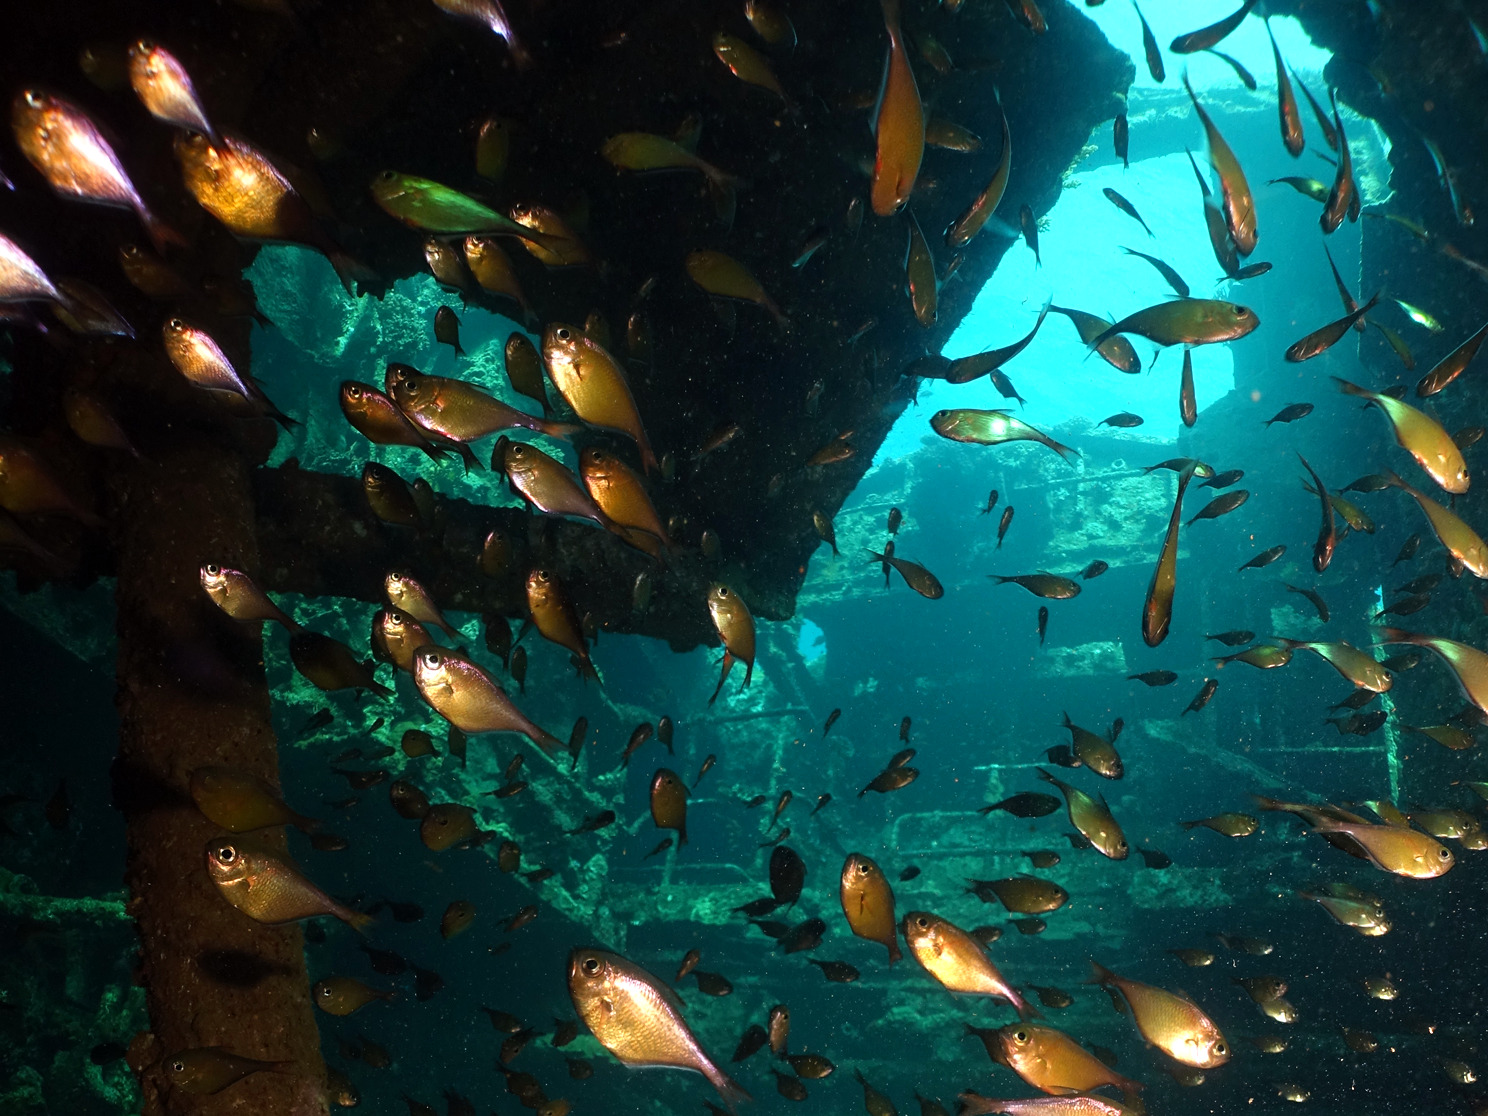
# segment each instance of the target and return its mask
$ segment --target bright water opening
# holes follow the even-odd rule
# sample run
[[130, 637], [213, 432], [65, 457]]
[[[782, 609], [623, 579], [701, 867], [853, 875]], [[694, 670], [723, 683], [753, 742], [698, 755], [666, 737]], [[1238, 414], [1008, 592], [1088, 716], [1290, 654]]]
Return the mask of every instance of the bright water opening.
[[802, 617], [797, 646], [797, 650], [804, 662], [808, 665], [825, 656], [827, 651], [825, 633], [822, 628], [808, 618]]

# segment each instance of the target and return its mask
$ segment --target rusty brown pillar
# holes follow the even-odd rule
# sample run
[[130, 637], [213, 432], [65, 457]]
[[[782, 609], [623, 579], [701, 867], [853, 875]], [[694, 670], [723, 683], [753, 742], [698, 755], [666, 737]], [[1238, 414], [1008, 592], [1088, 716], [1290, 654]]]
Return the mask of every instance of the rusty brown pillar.
[[[219, 832], [197, 812], [187, 793], [189, 771], [206, 763], [230, 764], [277, 782], [277, 755], [259, 633], [219, 614], [199, 587], [198, 566], [208, 560], [253, 570], [258, 556], [247, 461], [224, 446], [199, 437], [139, 464], [130, 475], [116, 514], [117, 548], [118, 703], [122, 733], [116, 768], [116, 794], [128, 826], [127, 884], [141, 944], [141, 967], [152, 1031], [135, 1037], [128, 1057], [141, 1079], [145, 1114], [273, 1113], [277, 1116], [314, 1116], [325, 1113], [324, 1076], [299, 927], [267, 927], [254, 922], [221, 899], [205, 870], [204, 847]], [[162, 1061], [181, 1049], [221, 1045], [239, 1056], [296, 1062], [293, 1073], [259, 1072], [210, 1097], [189, 1096], [171, 1088]], [[271, 841], [283, 842], [282, 832], [265, 831]]]

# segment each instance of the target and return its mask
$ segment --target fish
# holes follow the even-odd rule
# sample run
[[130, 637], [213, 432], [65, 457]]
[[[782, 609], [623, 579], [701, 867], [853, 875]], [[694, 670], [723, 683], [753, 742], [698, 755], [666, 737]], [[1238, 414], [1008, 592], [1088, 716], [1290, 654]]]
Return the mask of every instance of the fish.
[[1335, 150], [1340, 154], [1335, 177], [1319, 218], [1319, 222], [1324, 234], [1329, 235], [1337, 229], [1347, 215], [1352, 220], [1357, 220], [1358, 189], [1354, 180], [1351, 151], [1341, 120], [1337, 105], [1336, 91], [1329, 89], [1333, 126], [1338, 141]]
[[762, 40], [787, 52], [793, 50], [797, 41], [795, 28], [784, 10], [764, 0], [745, 0], [743, 7], [745, 17]]
[[490, 31], [504, 41], [515, 63], [520, 70], [532, 66], [533, 60], [523, 43], [517, 37], [500, 0], [433, 0], [434, 5], [446, 13], [464, 21], [476, 24]]
[[904, 206], [914, 189], [922, 161], [925, 139], [925, 114], [909, 58], [900, 21], [900, 0], [880, 0], [889, 43], [875, 117], [876, 150], [870, 193], [872, 209], [880, 217], [890, 216]]
[[[1010, 175], [1012, 152], [1010, 131], [1005, 110], [1000, 99], [1000, 94], [994, 85], [993, 94], [998, 107], [1001, 126], [1001, 140], [999, 161], [987, 186], [946, 230], [945, 239], [948, 248], [962, 248], [978, 234], [992, 216], [1005, 193]], [[897, 10], [898, 0], [884, 0], [893, 3]]]
[[1178, 344], [1199, 345], [1235, 340], [1254, 331], [1260, 324], [1258, 316], [1248, 307], [1220, 300], [1181, 298], [1145, 308], [1130, 315], [1105, 329], [1087, 344], [1093, 350], [1115, 335], [1126, 333], [1139, 335], [1161, 346]]
[[[1114, 367], [1125, 373], [1134, 374], [1141, 371], [1141, 362], [1130, 342], [1116, 334], [1096, 345], [1095, 351]], [[1081, 341], [1089, 345], [1112, 324], [1108, 320], [1083, 311], [1052, 305], [1050, 309], [1069, 318], [1079, 334]]]
[[1237, 571], [1248, 569], [1259, 569], [1271, 564], [1283, 556], [1287, 548], [1285, 544], [1278, 544], [1261, 552], [1239, 567]]
[[1207, 828], [1226, 837], [1237, 838], [1248, 836], [1254, 833], [1259, 824], [1257, 819], [1249, 815], [1233, 812], [1227, 812], [1202, 819], [1178, 822], [1183, 829], [1192, 829], [1200, 827]]
[[984, 947], [963, 930], [941, 917], [925, 911], [910, 911], [903, 917], [902, 930], [911, 955], [942, 986], [954, 993], [995, 997], [1005, 1000], [1013, 1006], [1023, 1020], [1039, 1014], [1007, 980], [992, 962]]
[[1243, 0], [1239, 9], [1220, 20], [1196, 31], [1179, 36], [1172, 41], [1169, 48], [1173, 53], [1186, 54], [1210, 49], [1234, 31], [1243, 21], [1245, 17], [1256, 4], [1258, 0]]
[[434, 335], [437, 342], [449, 345], [453, 348], [457, 356], [465, 355], [465, 351], [461, 346], [459, 340], [460, 320], [451, 308], [442, 305], [436, 309], [433, 326]]
[[1170, 629], [1177, 582], [1178, 530], [1181, 520], [1183, 497], [1195, 471], [1190, 466], [1180, 472], [1173, 509], [1160, 552], [1144, 601], [1142, 617], [1142, 631], [1144, 642], [1150, 647], [1159, 646], [1166, 638]]
[[[1179, 297], [1186, 298], [1190, 296], [1190, 287], [1174, 269], [1164, 261], [1155, 257], [1123, 246], [1122, 250], [1128, 254], [1144, 259], [1158, 271]], [[1115, 192], [1111, 190], [1108, 195]]]
[[391, 608], [423, 624], [438, 627], [455, 640], [463, 638], [463, 634], [446, 620], [425, 588], [407, 573], [395, 572], [388, 573], [384, 579], [384, 594]]
[[1030, 206], [1025, 203], [1020, 208], [1020, 228], [1028, 247], [1035, 253], [1036, 267], [1041, 267], [1041, 257], [1038, 244], [1038, 224]]
[[1120, 779], [1124, 773], [1124, 767], [1112, 741], [1072, 723], [1067, 713], [1063, 713], [1063, 725], [1071, 734], [1071, 749], [1076, 759], [1098, 775], [1110, 779]]
[[185, 240], [154, 214], [135, 187], [104, 134], [82, 108], [68, 100], [37, 88], [26, 88], [12, 100], [11, 125], [18, 148], [58, 195], [105, 206], [133, 210], [155, 245], [162, 254], [169, 246], [185, 247]]
[[1183, 712], [1184, 716], [1188, 712], [1197, 712], [1202, 710], [1208, 703], [1217, 689], [1219, 682], [1215, 679], [1206, 679], [1202, 687]]
[[[1102, 1086], [1113, 1085], [1133, 1099], [1142, 1087], [1140, 1083], [1118, 1074], [1068, 1035], [1054, 1028], [1025, 1022], [1010, 1025], [994, 1031], [986, 1031], [968, 1026], [968, 1034], [974, 1034], [984, 1043], [990, 1057], [1009, 1068], [1032, 1087], [1064, 1099], [1073, 1094], [1084, 1094]], [[1105, 1116], [1103, 1108], [1088, 1111]], [[1073, 1113], [1085, 1116], [1078, 1108]]]
[[852, 853], [845, 859], [840, 878], [839, 898], [850, 929], [856, 936], [885, 946], [890, 965], [902, 958], [897, 939], [897, 926], [894, 916], [894, 898], [892, 890], [880, 867], [864, 854]]
[[626, 1066], [688, 1069], [703, 1074], [732, 1111], [739, 1102], [751, 1099], [748, 1093], [716, 1064], [696, 1039], [684, 1019], [679, 999], [661, 980], [619, 955], [596, 949], [574, 949], [568, 963], [568, 987], [575, 1009], [601, 1045]]
[[1326, 200], [1329, 189], [1329, 185], [1313, 178], [1295, 176], [1289, 176], [1276, 179], [1268, 180], [1268, 185], [1277, 184], [1284, 184], [1289, 186], [1300, 194], [1318, 202], [1322, 202]]
[[888, 768], [877, 775], [858, 793], [858, 797], [864, 797], [868, 791], [885, 794], [904, 788], [917, 779], [919, 774], [918, 769], [906, 766]]
[[1370, 391], [1337, 377], [1332, 377], [1342, 393], [1365, 398], [1385, 415], [1392, 427], [1398, 444], [1408, 452], [1436, 483], [1449, 493], [1459, 495], [1469, 490], [1470, 478], [1461, 450], [1442, 426], [1426, 413], [1387, 395]]
[[1420, 379], [1416, 387], [1418, 397], [1424, 398], [1438, 393], [1460, 376], [1474, 358], [1488, 334], [1488, 324], [1486, 324], [1445, 357]]
[[1265, 420], [1263, 425], [1268, 427], [1274, 423], [1288, 424], [1310, 415], [1314, 409], [1314, 405], [1310, 403], [1298, 403], [1286, 406], [1269, 420]]
[[460, 443], [437, 442], [410, 421], [388, 396], [371, 385], [355, 381], [342, 381], [339, 391], [339, 401], [342, 412], [350, 425], [375, 445], [407, 446], [417, 448], [433, 461], [441, 461], [452, 451], [467, 457], [467, 470], [471, 461], [478, 470], [480, 465], [468, 448]]
[[1002, 542], [1012, 522], [1014, 513], [1014, 508], [1008, 504], [1000, 518], [998, 529], [997, 544], [996, 549], [1001, 549]]
[[1230, 1060], [1230, 1048], [1221, 1031], [1197, 1005], [1186, 996], [1121, 977], [1092, 960], [1090, 982], [1116, 989], [1126, 1001], [1135, 1024], [1145, 1040], [1179, 1063], [1201, 1069], [1217, 1068]]
[[1377, 900], [1371, 901], [1353, 893], [1357, 889], [1336, 885], [1324, 885], [1314, 890], [1299, 890], [1295, 893], [1302, 899], [1319, 903], [1322, 908], [1341, 925], [1354, 929], [1363, 936], [1377, 937], [1389, 932], [1391, 923]]
[[1313, 552], [1313, 567], [1319, 573], [1325, 572], [1331, 562], [1337, 541], [1337, 536], [1333, 506], [1328, 497], [1327, 491], [1320, 478], [1303, 456], [1299, 453], [1299, 459], [1312, 477], [1314, 490], [1320, 499], [1321, 511], [1321, 523]]
[[944, 594], [944, 588], [937, 578], [927, 569], [918, 563], [894, 557], [892, 553], [880, 553], [869, 550], [870, 560], [890, 566], [899, 573], [907, 585], [922, 596], [932, 600], [940, 599]]
[[932, 428], [941, 436], [950, 440], [983, 445], [997, 445], [1015, 441], [1033, 441], [1046, 446], [1068, 461], [1071, 454], [1078, 456], [1078, 451], [1060, 443], [1004, 411], [963, 408], [939, 410], [930, 420]]
[[1046, 816], [1055, 812], [1059, 807], [1059, 800], [1050, 795], [1033, 792], [1022, 792], [1003, 799], [996, 803], [978, 808], [977, 812], [985, 816], [995, 811], [1002, 810], [1015, 817], [1029, 818]]
[[544, 331], [542, 353], [554, 385], [576, 414], [587, 424], [628, 434], [638, 445], [644, 470], [648, 473], [660, 469], [619, 362], [582, 329], [562, 323], [550, 323]]
[[1326, 351], [1344, 337], [1349, 330], [1376, 306], [1381, 296], [1378, 292], [1367, 303], [1343, 317], [1315, 330], [1289, 346], [1284, 355], [1288, 362], [1298, 363], [1308, 360]]
[[747, 668], [741, 689], [746, 688], [751, 680], [755, 657], [755, 627], [753, 617], [744, 601], [727, 585], [716, 583], [710, 587], [707, 600], [710, 617], [725, 649], [719, 681], [708, 704], [715, 702], [734, 663], [741, 660]]
[[[1488, 578], [1488, 548], [1474, 530], [1449, 509], [1426, 496], [1409, 485], [1392, 472], [1388, 474], [1391, 486], [1406, 492], [1414, 498], [1425, 514], [1434, 533], [1453, 559], [1478, 578]], [[1403, 545], [1392, 566], [1413, 557], [1419, 548], [1420, 540], [1419, 535], [1412, 535]]]
[[376, 682], [374, 674], [375, 663], [361, 663], [345, 644], [325, 635], [302, 628], [291, 636], [289, 646], [291, 659], [297, 671], [318, 688], [325, 691], [345, 689], [368, 690], [382, 698], [392, 698], [395, 692]]
[[520, 428], [558, 438], [566, 437], [580, 429], [571, 424], [553, 422], [527, 414], [512, 407], [469, 382], [451, 377], [427, 375], [407, 365], [389, 364], [385, 377], [387, 394], [404, 416], [428, 436], [451, 443], [471, 443], [499, 431]]
[[[533, 445], [517, 442], [510, 442], [505, 445], [501, 464], [513, 491], [523, 497], [530, 506], [548, 515], [577, 517], [590, 520], [602, 527], [613, 530], [615, 525], [569, 470], [554, 458]], [[635, 537], [627, 534], [622, 536], [628, 540]], [[504, 449], [498, 443], [497, 453]]]
[[266, 780], [247, 771], [223, 765], [205, 765], [190, 772], [189, 792], [198, 809], [207, 820], [231, 833], [243, 833], [278, 825], [293, 825], [309, 835], [321, 825], [316, 819], [299, 814], [284, 803], [278, 790]]
[[1065, 795], [1067, 811], [1071, 824], [1105, 856], [1113, 860], [1125, 860], [1129, 852], [1129, 847], [1121, 828], [1112, 815], [1103, 797], [1094, 798], [1082, 791], [1057, 779], [1041, 769], [1036, 768], [1040, 778], [1058, 788]]
[[1005, 576], [992, 574], [987, 575], [999, 584], [1014, 583], [1021, 586], [1037, 597], [1048, 599], [1070, 599], [1080, 594], [1082, 588], [1077, 581], [1043, 572], [1037, 574]]
[[1397, 298], [1391, 298], [1395, 303], [1403, 310], [1412, 321], [1433, 333], [1443, 332], [1444, 328], [1436, 318], [1426, 310]]
[[905, 262], [906, 284], [915, 318], [922, 327], [929, 327], [936, 322], [938, 310], [938, 282], [933, 257], [913, 209], [906, 209], [908, 237]]
[[1158, 687], [1170, 685], [1177, 680], [1178, 675], [1174, 672], [1167, 670], [1156, 670], [1138, 674], [1128, 675], [1127, 680], [1138, 680], [1150, 687]]
[[1139, 8], [1133, 0], [1133, 7], [1141, 24], [1144, 53], [1150, 75], [1155, 83], [1162, 84], [1165, 80], [1165, 65], [1157, 41]]
[[1291, 660], [1293, 652], [1290, 648], [1267, 643], [1256, 646], [1231, 655], [1215, 657], [1213, 661], [1221, 665], [1236, 661], [1242, 662], [1260, 669], [1273, 669], [1287, 665]]
[[1196, 97], [1185, 73], [1183, 80], [1184, 86], [1205, 130], [1210, 159], [1219, 175], [1222, 205], [1227, 227], [1239, 256], [1243, 258], [1251, 255], [1257, 245], [1258, 235], [1253, 196], [1238, 159]]
[[1024, 402], [1005, 380], [1002, 384], [997, 384], [996, 373], [998, 369], [1024, 350], [1036, 336], [1053, 303], [1046, 301], [1033, 327], [1024, 337], [1010, 345], [986, 351], [952, 361], [946, 372], [947, 383], [967, 383], [989, 373], [994, 376], [994, 385], [1004, 397], [1018, 398], [1020, 403]]
[[1368, 655], [1344, 641], [1331, 642], [1301, 641], [1279, 638], [1277, 642], [1282, 646], [1293, 650], [1300, 649], [1312, 651], [1331, 665], [1358, 689], [1364, 689], [1376, 693], [1384, 693], [1390, 689], [1393, 681], [1390, 671]]
[[[1105, 187], [1102, 192], [1104, 196], [1120, 210], [1137, 221], [1144, 229], [1151, 238], [1155, 235], [1132, 203], [1118, 192], [1110, 187]], [[1187, 297], [1187, 290], [1180, 292], [1182, 297]], [[1140, 253], [1131, 252], [1135, 255], [1143, 255]], [[1143, 257], [1151, 260], [1151, 257]]]
[[1236, 509], [1248, 501], [1250, 495], [1249, 491], [1244, 489], [1235, 489], [1216, 497], [1208, 503], [1185, 524], [1190, 526], [1197, 520], [1218, 518]]
[[66, 301], [59, 291], [38, 264], [8, 237], [0, 234], [0, 304], [18, 303], [32, 301], [46, 301], [61, 303]]
[[224, 899], [256, 922], [275, 925], [328, 915], [336, 917], [359, 931], [373, 923], [371, 916], [349, 909], [332, 899], [304, 877], [285, 854], [251, 839], [239, 838], [230, 839], [216, 838], [206, 844], [205, 857], [208, 875]]
[[1127, 112], [1123, 110], [1117, 114], [1113, 121], [1113, 147], [1115, 155], [1122, 160], [1123, 169], [1129, 169], [1129, 124]]
[[[1323, 134], [1325, 142], [1330, 150], [1337, 152], [1339, 147], [1339, 136], [1329, 115], [1313, 95], [1293, 69], [1291, 76], [1303, 93], [1311, 107], [1320, 130]], [[1320, 202], [1326, 200], [1327, 190], [1325, 185], [1321, 195], [1313, 199]]]
[[715, 34], [712, 40], [712, 46], [715, 56], [738, 78], [745, 83], [771, 92], [778, 96], [789, 106], [790, 101], [773, 70], [765, 58], [748, 43], [740, 38], [721, 31]]
[[163, 47], [148, 39], [139, 39], [130, 45], [127, 52], [129, 80], [136, 95], [149, 113], [158, 120], [190, 131], [204, 133], [211, 142], [218, 143], [220, 139], [207, 117], [187, 70], [176, 57]]
[[977, 1116], [984, 1113], [1003, 1113], [1009, 1116], [1134, 1116], [1136, 1109], [1098, 1094], [1088, 1093], [1030, 1098], [1004, 1099], [987, 1097], [972, 1090], [966, 1090], [958, 1095], [958, 1113], [962, 1116]]
[[571, 830], [564, 830], [566, 835], [573, 836], [588, 833], [597, 832], [610, 826], [617, 820], [615, 812], [607, 809], [585, 817], [578, 826]]
[[975, 895], [984, 902], [999, 901], [1009, 912], [1025, 914], [1039, 914], [1053, 912], [1068, 903], [1069, 893], [1050, 881], [1024, 875], [997, 880], [968, 880], [967, 892]]
[[1453, 674], [1464, 697], [1478, 710], [1488, 715], [1488, 655], [1467, 644], [1440, 637], [1434, 637], [1385, 626], [1379, 636], [1382, 643], [1391, 644], [1406, 643], [1431, 651], [1446, 664]]
[[1037, 629], [1040, 646], [1044, 644], [1047, 628], [1049, 616], [1049, 612], [1047, 606], [1041, 606], [1038, 611], [1037, 618]]
[[350, 256], [325, 232], [310, 204], [281, 169], [260, 150], [233, 135], [224, 135], [216, 145], [203, 133], [178, 133], [172, 146], [186, 188], [198, 204], [235, 236], [250, 241], [289, 243], [309, 248], [326, 256], [349, 292], [355, 280], [369, 278], [366, 268]]
[[[750, 271], [735, 259], [721, 252], [712, 250], [698, 250], [690, 253], [685, 260], [685, 269], [695, 284], [707, 293], [716, 297], [754, 303], [762, 307], [782, 326], [787, 324], [786, 315]], [[558, 383], [561, 392], [564, 388]], [[549, 332], [555, 327], [549, 326]]]
[[276, 621], [292, 635], [302, 631], [301, 626], [281, 610], [247, 574], [241, 571], [211, 563], [200, 566], [199, 575], [203, 590], [224, 613], [241, 622], [256, 623]]
[[345, 977], [328, 977], [315, 982], [311, 990], [311, 998], [317, 1007], [328, 1014], [342, 1017], [350, 1015], [371, 1003], [378, 1001], [393, 1001], [397, 996], [393, 992], [371, 987], [353, 978]]
[[171, 1085], [185, 1093], [201, 1096], [217, 1094], [254, 1073], [268, 1071], [288, 1074], [297, 1063], [293, 1060], [271, 1061], [258, 1060], [233, 1054], [224, 1047], [214, 1046], [179, 1051], [165, 1060], [164, 1070]]
[[650, 808], [653, 821], [657, 828], [676, 830], [678, 848], [687, 843], [686, 813], [688, 790], [678, 775], [666, 768], [659, 768], [655, 774], [650, 785]]
[[173, 367], [195, 387], [219, 395], [239, 398], [249, 404], [255, 412], [273, 419], [288, 431], [299, 424], [279, 410], [252, 379], [239, 374], [214, 338], [204, 330], [178, 317], [172, 317], [165, 322], [162, 329], [165, 351]]
[[415, 655], [414, 680], [421, 696], [441, 717], [467, 735], [488, 732], [513, 732], [522, 734], [549, 754], [556, 754], [562, 742], [529, 720], [510, 700], [506, 693], [482, 668], [459, 653], [429, 645]]
[[547, 248], [559, 239], [491, 209], [459, 191], [431, 180], [384, 169], [376, 174], [370, 186], [373, 201], [387, 214], [405, 225], [423, 232], [443, 236], [463, 236], [482, 233], [518, 237], [524, 242]]
[[608, 137], [601, 146], [600, 153], [615, 169], [639, 172], [685, 169], [696, 170], [703, 175], [715, 203], [715, 208], [727, 212], [731, 205], [731, 196], [744, 185], [742, 180], [723, 171], [697, 156], [695, 152], [675, 140], [649, 133], [627, 132]]

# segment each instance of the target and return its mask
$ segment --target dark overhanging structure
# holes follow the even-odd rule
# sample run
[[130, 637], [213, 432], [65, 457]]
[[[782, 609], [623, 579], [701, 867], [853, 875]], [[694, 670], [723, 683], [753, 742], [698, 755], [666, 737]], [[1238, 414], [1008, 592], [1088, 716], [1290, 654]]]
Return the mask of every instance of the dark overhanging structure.
[[[365, 185], [387, 166], [472, 190], [473, 125], [494, 109], [517, 121], [512, 171], [492, 201], [531, 199], [588, 209], [587, 241], [603, 262], [598, 270], [549, 273], [517, 261], [544, 319], [581, 321], [596, 308], [619, 327], [648, 277], [656, 359], [633, 384], [653, 441], [685, 462], [718, 423], [738, 422], [744, 434], [704, 467], [683, 466], [657, 497], [664, 515], [681, 516], [687, 552], [657, 572], [652, 608], [636, 613], [629, 586], [649, 561], [604, 533], [565, 522], [530, 528], [524, 513], [447, 501], [443, 535], [386, 530], [370, 516], [355, 478], [264, 467], [274, 432], [264, 424], [225, 420], [182, 383], [158, 350], [158, 323], [175, 308], [151, 304], [121, 281], [116, 247], [140, 236], [132, 220], [55, 201], [7, 147], [5, 165], [20, 188], [0, 201], [0, 229], [21, 236], [52, 274], [78, 274], [106, 290], [141, 333], [139, 343], [91, 342], [11, 330], [5, 429], [33, 440], [106, 515], [108, 530], [92, 535], [66, 523], [41, 524], [39, 536], [64, 557], [64, 581], [117, 578], [121, 739], [114, 780], [129, 829], [129, 875], [153, 1030], [131, 1049], [150, 1113], [203, 1110], [165, 1087], [160, 1060], [169, 1051], [223, 1041], [230, 1028], [252, 1018], [260, 1046], [239, 1052], [318, 1064], [299, 930], [250, 925], [218, 899], [198, 865], [212, 831], [183, 794], [187, 772], [205, 762], [230, 763], [274, 779], [278, 764], [258, 641], [203, 607], [195, 570], [206, 555], [259, 572], [267, 589], [375, 600], [386, 568], [413, 565], [451, 608], [520, 616], [525, 558], [542, 556], [603, 628], [653, 635], [682, 650], [713, 638], [701, 604], [707, 583], [725, 572], [762, 618], [786, 619], [817, 541], [811, 515], [840, 508], [915, 388], [905, 368], [943, 345], [1009, 242], [983, 234], [941, 293], [938, 324], [920, 329], [903, 294], [904, 221], [867, 218], [855, 237], [843, 227], [849, 200], [864, 193], [870, 97], [877, 85], [885, 35], [874, 4], [797, 11], [800, 47], [776, 64], [793, 107], [733, 79], [707, 48], [719, 20], [744, 35], [743, 17], [682, 4], [553, 4], [514, 15], [538, 62], [519, 72], [494, 36], [447, 20], [425, 0], [306, 5], [295, 19], [235, 6], [30, 5], [11, 15], [0, 71], [72, 95], [118, 133], [129, 169], [164, 217], [189, 233], [202, 271], [233, 275], [253, 259], [180, 192], [166, 129], [147, 118], [129, 93], [91, 87], [75, 63], [83, 41], [122, 44], [143, 33], [156, 36], [186, 61], [218, 124], [315, 171], [335, 212], [335, 234], [386, 281], [423, 270], [419, 239], [374, 208]], [[1131, 68], [1065, 0], [1050, 0], [1047, 36], [1031, 37], [999, 3], [910, 14], [910, 28], [951, 42], [960, 70], [944, 78], [918, 67], [933, 110], [996, 142], [995, 84], [1008, 110], [1015, 154], [1007, 199], [1046, 212], [1093, 130], [1117, 112]], [[1384, 98], [1362, 67], [1334, 62], [1345, 98], [1383, 121], [1420, 128], [1424, 101], [1480, 172], [1485, 126], [1467, 107], [1485, 101], [1455, 83], [1466, 68], [1424, 64], [1471, 45], [1446, 33], [1447, 0], [1382, 34], [1359, 9], [1342, 16], [1315, 3], [1279, 4], [1342, 57], [1377, 55], [1396, 91]], [[620, 180], [596, 155], [602, 138], [623, 129], [670, 133], [689, 111], [702, 112], [704, 156], [750, 181], [731, 231], [719, 227], [693, 176]], [[694, 247], [722, 247], [751, 265], [790, 317], [787, 331], [746, 305], [729, 330], [681, 273], [681, 258]], [[943, 267], [949, 255], [936, 235], [984, 184], [997, 152], [930, 152], [915, 209]], [[139, 462], [76, 445], [60, 420], [60, 393], [80, 382], [113, 403], [144, 455]], [[286, 1114], [324, 1110], [303, 1079], [262, 1073], [236, 1089], [234, 1102]], [[1443, 307], [1466, 307], [1476, 289], [1435, 253], [1424, 253], [1417, 281]], [[519, 543], [508, 578], [484, 578], [472, 548], [496, 525]], [[185, 304], [247, 368], [248, 326]], [[811, 453], [846, 432], [857, 453], [841, 464], [806, 469]], [[832, 234], [814, 265], [793, 272], [789, 259], [818, 227]], [[1427, 182], [1424, 152], [1396, 144], [1395, 169]], [[704, 527], [725, 541], [721, 562], [704, 560], [695, 547]], [[1481, 232], [1461, 229], [1453, 242], [1473, 259], [1488, 255]], [[59, 572], [15, 558], [22, 587]], [[319, 162], [305, 143], [313, 126], [335, 154]]]

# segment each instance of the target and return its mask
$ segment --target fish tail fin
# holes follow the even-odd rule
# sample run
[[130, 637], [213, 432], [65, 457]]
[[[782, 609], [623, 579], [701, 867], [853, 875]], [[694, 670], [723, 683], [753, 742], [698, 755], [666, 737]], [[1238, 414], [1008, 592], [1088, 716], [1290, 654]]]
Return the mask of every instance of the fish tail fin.
[[136, 210], [154, 247], [160, 255], [165, 256], [170, 248], [186, 249], [190, 246], [187, 238], [158, 217], [142, 204]]
[[1114, 974], [1092, 958], [1089, 962], [1089, 976], [1084, 983], [1098, 985], [1110, 985], [1114, 979]]
[[720, 677], [714, 692], [707, 703], [711, 706], [715, 703], [730, 672], [735, 660], [731, 653], [725, 648]]
[[752, 1096], [723, 1070], [704, 1058], [702, 1072], [717, 1091], [731, 1113], [736, 1112], [739, 1103], [752, 1101]]
[[1285, 812], [1285, 804], [1276, 799], [1261, 795], [1256, 794], [1252, 794], [1250, 798], [1257, 808], [1266, 811], [1278, 811]]
[[1405, 630], [1392, 627], [1384, 627], [1380, 633], [1380, 643], [1403, 643], [1423, 645], [1423, 637]]
[[902, 960], [903, 955], [898, 945], [897, 936], [887, 943], [889, 964], [891, 965], [896, 962]]
[[585, 429], [582, 424], [562, 422], [533, 418], [530, 428], [537, 432], [554, 438], [563, 439], [569, 438]]
[[368, 928], [374, 924], [376, 920], [372, 915], [343, 908], [335, 913], [340, 918], [360, 934], [365, 935]]
[[1046, 771], [1041, 768], [1035, 768], [1036, 771], [1040, 779], [1044, 781], [1057, 784], [1058, 781]]
[[478, 471], [483, 471], [484, 467], [469, 445], [465, 443], [455, 443], [454, 449], [462, 460], [466, 474], [473, 470]]
[[327, 257], [348, 295], [356, 297], [356, 284], [370, 285], [376, 282], [379, 277], [370, 267], [344, 251], [338, 249], [327, 252]]
[[879, 552], [873, 551], [872, 548], [866, 547], [864, 548], [870, 555], [870, 562], [882, 562], [886, 560], [885, 555]]
[[1331, 377], [1339, 387], [1339, 389], [1342, 393], [1362, 397], [1371, 398], [1376, 394], [1366, 389], [1336, 376]]

